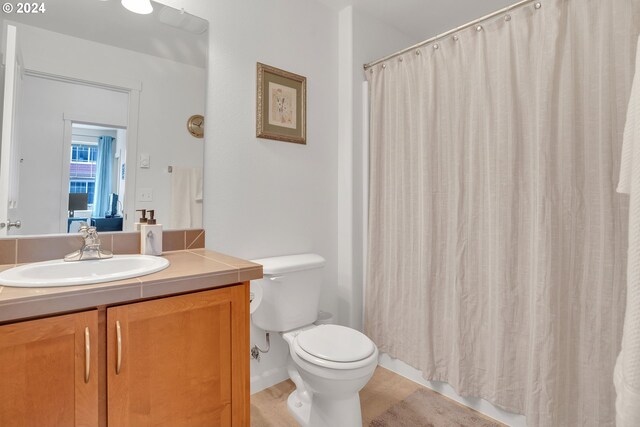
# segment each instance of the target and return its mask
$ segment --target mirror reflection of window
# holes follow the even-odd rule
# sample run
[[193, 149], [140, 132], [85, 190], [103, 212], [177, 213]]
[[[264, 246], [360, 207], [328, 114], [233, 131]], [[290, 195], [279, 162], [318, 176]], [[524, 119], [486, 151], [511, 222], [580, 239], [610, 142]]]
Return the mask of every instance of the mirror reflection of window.
[[[82, 210], [69, 212], [69, 224], [76, 221], [84, 220], [90, 224], [92, 218], [117, 217], [122, 215], [121, 204], [112, 205], [114, 194], [117, 201], [118, 195], [124, 192], [124, 175], [119, 173], [123, 167], [123, 156], [124, 145], [119, 142], [119, 138], [124, 141], [126, 130], [94, 125], [74, 123], [72, 127], [72, 139], [70, 149], [69, 178], [69, 194], [87, 194], [87, 207]], [[101, 147], [109, 147], [108, 152], [101, 155]]]
[[78, 144], [76, 143], [72, 145], [71, 161], [78, 163], [82, 162], [84, 163], [88, 163], [90, 162], [95, 163], [97, 158], [97, 147], [83, 144]]
[[89, 145], [89, 143], [81, 142], [72, 142], [71, 150], [70, 169], [70, 182], [69, 193], [88, 193], [88, 209], [92, 209], [94, 197], [96, 172], [97, 150], [97, 144]]

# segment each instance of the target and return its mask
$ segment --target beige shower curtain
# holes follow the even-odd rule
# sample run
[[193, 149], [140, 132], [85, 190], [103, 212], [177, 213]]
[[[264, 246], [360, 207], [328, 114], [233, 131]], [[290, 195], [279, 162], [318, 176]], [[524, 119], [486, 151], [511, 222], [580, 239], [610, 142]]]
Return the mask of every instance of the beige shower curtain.
[[526, 414], [529, 426], [614, 425], [613, 367], [619, 351], [624, 313], [627, 218], [627, 198], [616, 193], [624, 120], [634, 70], [635, 46], [640, 28], [640, 0], [546, 0], [538, 10], [533, 3], [457, 35], [389, 60], [367, 72], [371, 94], [369, 245], [365, 329], [382, 351], [423, 371], [425, 378], [449, 382], [461, 395], [482, 397], [509, 411]]

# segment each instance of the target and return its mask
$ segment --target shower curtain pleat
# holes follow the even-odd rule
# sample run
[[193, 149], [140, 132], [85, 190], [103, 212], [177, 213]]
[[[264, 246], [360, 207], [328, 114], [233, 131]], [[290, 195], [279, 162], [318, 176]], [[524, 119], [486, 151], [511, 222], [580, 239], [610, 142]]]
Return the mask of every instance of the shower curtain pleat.
[[481, 397], [508, 411], [526, 414], [529, 426], [614, 425], [613, 367], [620, 345], [624, 309], [627, 201], [616, 193], [624, 121], [634, 68], [635, 45], [640, 29], [640, 0], [546, 0], [538, 10], [531, 4], [482, 25], [481, 32], [472, 27], [439, 42], [437, 50], [430, 44], [367, 70], [371, 93], [369, 238], [365, 330], [383, 351], [422, 371], [426, 379], [449, 382], [461, 395]]

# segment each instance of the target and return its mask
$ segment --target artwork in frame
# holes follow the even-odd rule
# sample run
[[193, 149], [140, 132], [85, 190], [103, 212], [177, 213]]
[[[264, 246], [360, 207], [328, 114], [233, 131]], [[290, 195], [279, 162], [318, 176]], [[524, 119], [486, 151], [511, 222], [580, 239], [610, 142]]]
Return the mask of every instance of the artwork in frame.
[[257, 86], [256, 137], [302, 144], [306, 144], [306, 78], [302, 76], [257, 62]]

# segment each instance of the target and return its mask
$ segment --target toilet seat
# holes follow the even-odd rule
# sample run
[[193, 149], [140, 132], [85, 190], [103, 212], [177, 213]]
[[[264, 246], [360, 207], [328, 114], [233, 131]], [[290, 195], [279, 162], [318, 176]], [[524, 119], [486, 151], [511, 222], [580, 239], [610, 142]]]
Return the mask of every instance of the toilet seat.
[[312, 364], [333, 369], [353, 369], [367, 365], [373, 361], [369, 360], [376, 354], [376, 345], [365, 335], [356, 330], [347, 327], [336, 325], [320, 325], [313, 328], [302, 331], [294, 338], [293, 347], [296, 354], [302, 359]]

